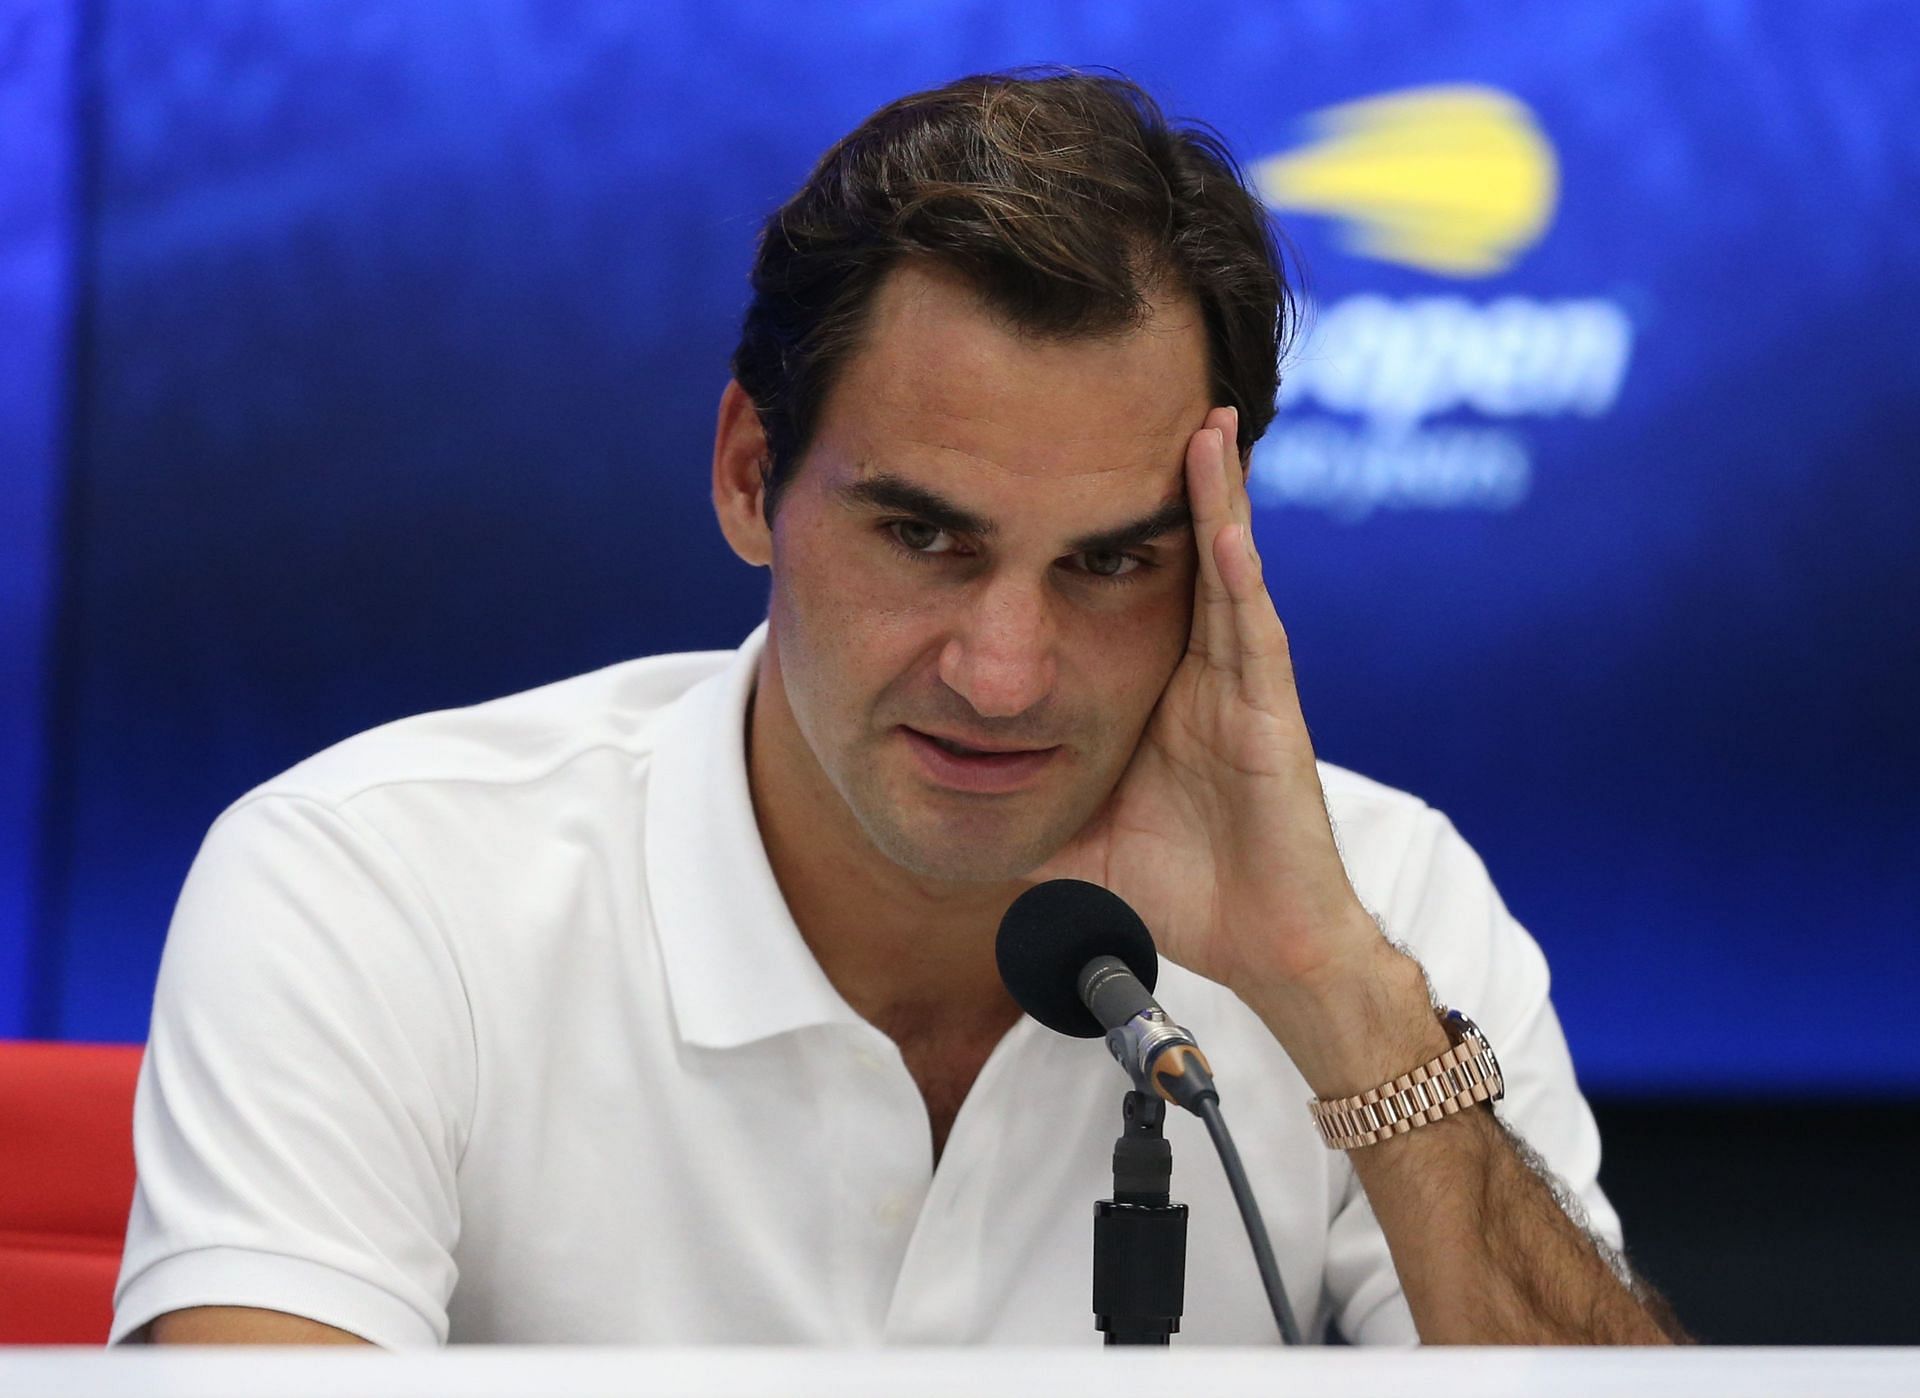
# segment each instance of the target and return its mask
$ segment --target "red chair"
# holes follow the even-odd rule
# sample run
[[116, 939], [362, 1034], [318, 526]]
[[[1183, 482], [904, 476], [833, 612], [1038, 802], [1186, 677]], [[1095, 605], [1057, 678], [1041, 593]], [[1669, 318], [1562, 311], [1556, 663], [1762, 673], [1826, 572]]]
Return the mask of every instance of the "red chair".
[[112, 1302], [135, 1181], [131, 1107], [143, 1048], [135, 1046], [0, 1041], [0, 1344], [104, 1344], [111, 1324]]

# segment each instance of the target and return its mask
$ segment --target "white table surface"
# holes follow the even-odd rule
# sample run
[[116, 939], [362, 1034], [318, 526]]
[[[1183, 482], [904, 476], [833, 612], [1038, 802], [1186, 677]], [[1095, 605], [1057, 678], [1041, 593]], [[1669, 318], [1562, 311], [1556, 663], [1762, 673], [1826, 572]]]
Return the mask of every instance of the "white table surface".
[[1231, 1349], [1192, 1347], [1150, 1352], [1087, 1349], [895, 1350], [582, 1348], [501, 1346], [392, 1354], [332, 1348], [144, 1349], [0, 1348], [0, 1394], [7, 1398], [350, 1398], [505, 1398], [506, 1394], [551, 1398], [680, 1395], [702, 1398], [813, 1394], [825, 1398], [987, 1398], [1029, 1393], [1054, 1398], [1111, 1398], [1144, 1381], [1165, 1393], [1360, 1398], [1442, 1395], [1446, 1398], [1763, 1398], [1814, 1395], [1818, 1398], [1912, 1398], [1920, 1393], [1920, 1349], [1746, 1349], [1693, 1347], [1675, 1350], [1379, 1349]]

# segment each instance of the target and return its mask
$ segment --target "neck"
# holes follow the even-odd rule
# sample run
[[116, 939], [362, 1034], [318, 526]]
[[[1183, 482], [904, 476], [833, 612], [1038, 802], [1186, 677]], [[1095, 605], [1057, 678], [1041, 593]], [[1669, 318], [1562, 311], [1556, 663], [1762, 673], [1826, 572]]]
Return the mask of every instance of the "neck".
[[998, 920], [1022, 884], [962, 884], [923, 879], [898, 866], [873, 846], [798, 730], [781, 684], [774, 645], [768, 640], [748, 716], [748, 773], [756, 818], [771, 867], [796, 925], [829, 980], [858, 1014], [891, 1033], [901, 1023], [935, 1023], [956, 1034], [1004, 1032], [1019, 1016], [1000, 979], [992, 952]]

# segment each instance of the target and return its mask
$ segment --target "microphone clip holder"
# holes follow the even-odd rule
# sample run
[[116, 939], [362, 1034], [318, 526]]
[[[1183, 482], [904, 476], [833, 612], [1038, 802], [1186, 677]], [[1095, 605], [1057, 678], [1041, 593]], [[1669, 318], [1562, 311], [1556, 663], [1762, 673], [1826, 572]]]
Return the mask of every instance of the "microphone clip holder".
[[1159, 1006], [1151, 1004], [1108, 1030], [1104, 1040], [1109, 1051], [1141, 1093], [1155, 1095], [1200, 1115], [1202, 1097], [1217, 1099], [1206, 1058], [1188, 1031], [1171, 1020]]
[[1105, 1043], [1110, 1053], [1132, 1080], [1137, 1091], [1153, 1094], [1152, 1068], [1162, 1052], [1175, 1045], [1194, 1046], [1193, 1037], [1156, 1006], [1137, 1014], [1106, 1032]]
[[1166, 1103], [1157, 1096], [1134, 1089], [1124, 1095], [1122, 1129], [1113, 1153], [1114, 1197], [1095, 1203], [1093, 1271], [1093, 1305], [1097, 1329], [1104, 1332], [1106, 1345], [1168, 1345], [1183, 1313], [1188, 1207], [1170, 1200], [1171, 1148], [1163, 1133]]

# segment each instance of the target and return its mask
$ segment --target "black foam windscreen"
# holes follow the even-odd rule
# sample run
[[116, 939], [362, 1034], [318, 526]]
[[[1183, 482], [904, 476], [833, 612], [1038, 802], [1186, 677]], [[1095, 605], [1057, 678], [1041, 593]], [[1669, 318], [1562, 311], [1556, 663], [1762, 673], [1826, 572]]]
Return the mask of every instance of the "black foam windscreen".
[[1158, 960], [1151, 934], [1130, 905], [1107, 889], [1078, 880], [1058, 879], [1036, 885], [1019, 896], [1004, 914], [996, 941], [996, 958], [1002, 979], [1018, 1004], [1028, 1014], [1056, 1032], [1079, 1037], [1101, 1037], [1104, 1028], [1078, 997], [1077, 978], [1087, 962], [1106, 954], [1120, 958], [1150, 992], [1156, 984]]

